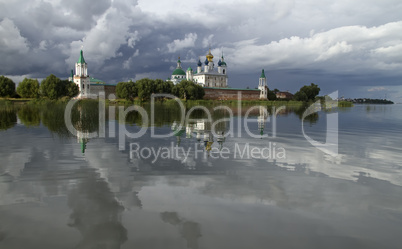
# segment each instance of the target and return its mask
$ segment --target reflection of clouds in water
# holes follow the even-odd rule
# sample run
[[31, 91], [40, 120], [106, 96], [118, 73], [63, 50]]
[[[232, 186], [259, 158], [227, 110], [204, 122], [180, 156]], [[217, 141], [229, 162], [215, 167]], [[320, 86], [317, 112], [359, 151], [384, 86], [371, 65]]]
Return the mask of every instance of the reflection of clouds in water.
[[[29, 202], [38, 203], [42, 202], [44, 197], [51, 196], [56, 196], [65, 194], [68, 189], [70, 184], [78, 178], [82, 177], [82, 171], [78, 169], [83, 165], [83, 160], [78, 160], [73, 155], [73, 149], [58, 140], [55, 141], [51, 138], [43, 138], [42, 142], [30, 146], [30, 148], [19, 151], [19, 155], [24, 162], [22, 168], [18, 164], [14, 165], [13, 163], [7, 164], [5, 169], [6, 173], [0, 174], [0, 204], [4, 205], [16, 203], [24, 203]], [[26, 136], [25, 141], [33, 141], [32, 136]], [[51, 144], [49, 140], [52, 140]]]
[[[398, 153], [400, 150], [398, 146], [400, 142], [393, 138], [386, 139], [373, 136], [365, 138], [366, 141], [362, 144], [362, 139], [349, 134], [345, 137], [340, 132], [340, 153], [337, 157], [332, 157], [320, 151], [312, 146], [302, 138], [296, 139], [287, 139], [281, 138], [282, 145], [286, 150], [287, 158], [286, 163], [295, 165], [302, 163], [306, 165], [305, 169], [307, 174], [317, 172], [335, 178], [355, 181], [355, 173], [360, 171], [365, 172], [374, 178], [388, 181], [396, 185], [402, 186], [401, 168], [397, 167], [397, 163], [402, 161], [402, 153]], [[388, 145], [384, 146], [387, 142], [393, 144], [393, 146]]]
[[70, 217], [70, 221], [69, 225], [78, 229], [81, 233], [83, 238], [77, 247], [80, 248], [119, 248], [127, 239], [127, 232], [121, 223], [121, 215], [124, 209], [117, 201], [114, 195], [110, 190], [106, 182], [99, 179], [96, 174], [89, 174], [82, 182], [78, 183], [77, 187], [70, 192], [68, 196], [68, 205], [72, 210]]
[[198, 248], [198, 238], [202, 237], [200, 225], [197, 222], [189, 221], [183, 218], [180, 218], [176, 212], [162, 212], [160, 215], [163, 221], [172, 225], [178, 227], [179, 230], [182, 237], [186, 240], [187, 244], [187, 248], [196, 249]]

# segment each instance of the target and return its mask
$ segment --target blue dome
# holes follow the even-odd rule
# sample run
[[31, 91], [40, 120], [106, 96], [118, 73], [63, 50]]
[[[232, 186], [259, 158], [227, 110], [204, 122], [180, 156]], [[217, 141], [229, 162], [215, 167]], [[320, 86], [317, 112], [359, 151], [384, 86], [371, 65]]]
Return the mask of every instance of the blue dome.
[[222, 64], [221, 60], [218, 61], [218, 66], [221, 66]]
[[206, 59], [204, 63], [206, 64], [204, 65], [208, 65], [209, 61], [208, 63], [208, 59]]
[[200, 58], [197, 65], [200, 66], [202, 66], [202, 64], [200, 60]]

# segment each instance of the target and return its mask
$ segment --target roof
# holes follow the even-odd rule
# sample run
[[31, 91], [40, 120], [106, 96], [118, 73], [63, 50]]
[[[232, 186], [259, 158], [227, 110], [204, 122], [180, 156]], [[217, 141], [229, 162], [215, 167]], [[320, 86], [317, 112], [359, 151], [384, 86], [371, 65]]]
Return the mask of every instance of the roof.
[[173, 71], [172, 75], [186, 75], [186, 74], [181, 68], [177, 68]]
[[252, 89], [236, 88], [228, 88], [230, 87], [226, 88], [210, 87], [204, 87], [204, 89], [213, 89], [228, 90], [241, 90], [256, 91], [261, 91], [258, 89]]
[[266, 78], [265, 73], [263, 68], [262, 71], [260, 78]]
[[94, 77], [90, 77], [90, 83], [91, 83], [105, 84], [105, 82], [101, 80], [93, 78]]
[[86, 64], [85, 60], [84, 59], [83, 52], [81, 49], [80, 53], [80, 57], [77, 63]]
[[227, 77], [227, 75], [226, 74], [218, 73], [217, 71], [213, 71], [209, 72], [202, 71], [198, 73], [193, 74], [196, 76], [203, 75], [221, 76]]
[[90, 77], [90, 85], [95, 86], [100, 86], [98, 85], [105, 86], [116, 86], [116, 84], [108, 84], [105, 82], [101, 80], [93, 78], [94, 77]]
[[292, 93], [286, 92], [279, 92], [277, 93], [276, 94], [277, 98], [292, 98], [294, 95]]
[[108, 84], [104, 83], [106, 84], [94, 83], [90, 83], [91, 86], [116, 86], [116, 84]]

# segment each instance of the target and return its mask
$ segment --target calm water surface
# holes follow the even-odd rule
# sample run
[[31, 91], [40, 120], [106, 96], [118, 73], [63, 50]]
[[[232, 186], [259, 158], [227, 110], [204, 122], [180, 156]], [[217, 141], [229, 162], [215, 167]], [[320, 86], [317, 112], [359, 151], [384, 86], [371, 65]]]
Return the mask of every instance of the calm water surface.
[[[158, 107], [154, 132], [159, 135], [173, 132], [169, 138], [153, 138], [149, 127], [139, 138], [126, 137], [124, 143], [118, 137], [123, 128], [132, 134], [140, 130], [141, 118], [132, 112], [124, 123], [112, 118], [106, 120], [104, 138], [88, 138], [88, 133], [104, 129], [94, 122], [99, 116], [79, 108], [72, 120], [77, 129], [86, 127], [74, 137], [64, 128], [63, 107], [2, 107], [0, 114], [0, 248], [220, 248], [400, 248], [402, 223], [402, 105], [358, 105], [337, 112], [339, 120], [339, 155], [331, 156], [312, 146], [303, 135], [299, 111], [280, 111], [275, 121], [272, 115], [267, 116], [258, 108], [251, 112], [247, 128], [256, 136], [247, 133], [243, 123], [245, 111], [235, 113], [233, 118], [215, 126], [219, 132], [235, 131], [234, 137], [209, 136], [210, 123], [202, 121], [203, 113], [195, 113], [194, 120], [187, 128], [177, 129], [180, 116], [176, 108]], [[324, 144], [327, 124], [327, 112], [320, 112], [304, 120], [304, 132], [313, 139]], [[224, 114], [217, 112], [212, 119], [222, 118]], [[274, 132], [273, 124], [276, 123], [276, 137], [272, 136]], [[158, 150], [165, 155], [153, 156]], [[223, 159], [219, 152], [226, 152]]]

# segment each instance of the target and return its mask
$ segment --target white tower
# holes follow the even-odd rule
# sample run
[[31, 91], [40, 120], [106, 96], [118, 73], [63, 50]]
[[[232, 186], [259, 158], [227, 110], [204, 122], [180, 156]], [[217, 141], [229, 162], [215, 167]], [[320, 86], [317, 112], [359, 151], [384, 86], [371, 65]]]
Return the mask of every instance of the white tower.
[[76, 64], [75, 70], [75, 74], [73, 78], [75, 84], [77, 84], [79, 88], [79, 93], [78, 97], [80, 98], [84, 98], [89, 96], [90, 92], [90, 79], [87, 70], [87, 64], [84, 59], [83, 55], [83, 51], [81, 49], [80, 53], [80, 57]]
[[193, 71], [191, 67], [189, 67], [186, 72], [186, 79], [190, 81], [193, 81]]
[[205, 64], [204, 68], [204, 72], [207, 73], [209, 72], [209, 65], [208, 67], [209, 62], [207, 58], [204, 63]]
[[267, 81], [264, 70], [263, 68], [262, 71], [261, 75], [259, 79], [259, 84], [258, 88], [260, 91], [260, 99], [268, 99], [268, 92]]
[[222, 56], [218, 63], [218, 73], [220, 73], [226, 75], [227, 73], [227, 65], [225, 61], [224, 62], [224, 57], [222, 52]]
[[209, 53], [206, 56], [207, 61], [208, 59], [208, 71], [212, 72], [214, 70], [214, 66], [213, 59], [214, 57], [211, 52], [211, 49], [209, 49]]
[[200, 58], [197, 64], [197, 74], [202, 72], [202, 64], [200, 60]]

